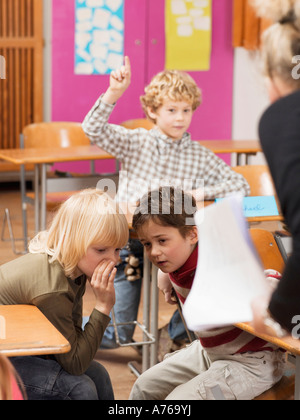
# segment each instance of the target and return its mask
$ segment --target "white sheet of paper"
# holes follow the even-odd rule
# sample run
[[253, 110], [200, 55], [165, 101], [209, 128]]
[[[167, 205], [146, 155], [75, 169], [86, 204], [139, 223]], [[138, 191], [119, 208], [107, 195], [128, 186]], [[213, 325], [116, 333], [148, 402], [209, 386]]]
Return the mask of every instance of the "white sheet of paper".
[[[192, 288], [183, 308], [183, 313], [189, 328], [194, 331], [200, 331], [219, 327], [241, 322], [248, 322], [252, 321], [251, 303], [254, 298], [265, 293], [267, 285], [263, 269], [255, 250], [247, 228], [246, 222], [243, 216], [242, 197], [231, 196], [196, 213], [196, 220], [199, 237], [199, 251], [197, 268]], [[204, 218], [201, 212], [205, 212]]]

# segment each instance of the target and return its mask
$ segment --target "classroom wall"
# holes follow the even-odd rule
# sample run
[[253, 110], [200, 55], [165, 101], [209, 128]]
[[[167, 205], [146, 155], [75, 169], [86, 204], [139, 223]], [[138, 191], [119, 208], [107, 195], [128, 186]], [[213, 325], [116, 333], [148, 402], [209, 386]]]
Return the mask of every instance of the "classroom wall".
[[[260, 118], [264, 111], [269, 105], [269, 101], [264, 83], [264, 79], [262, 75], [259, 58], [255, 53], [247, 51], [243, 48], [236, 48], [234, 52], [234, 73], [233, 96], [233, 114], [232, 137], [235, 140], [241, 140], [258, 139], [258, 126]], [[250, 163], [255, 164], [265, 164], [264, 154], [260, 153], [256, 156], [250, 158]]]
[[[233, 75], [234, 51], [231, 45], [232, 11], [232, 0], [213, 0], [213, 30], [212, 34], [213, 44], [211, 60], [211, 70], [207, 72], [197, 72], [191, 73], [203, 91], [203, 105], [197, 110], [190, 130], [193, 138], [198, 140], [223, 139], [228, 139], [232, 138], [233, 104]], [[52, 0], [52, 62], [51, 121], [82, 121], [91, 106], [108, 84], [108, 76], [79, 76], [74, 74], [74, 0]], [[139, 48], [145, 49], [147, 39], [142, 38], [142, 45], [136, 45], [135, 40], [141, 37], [151, 37], [153, 33], [153, 27], [146, 34], [147, 12], [151, 6], [151, 21], [154, 17], [156, 34], [160, 40], [164, 38], [164, 0], [125, 0], [125, 24], [129, 22], [133, 14], [137, 14], [136, 25], [126, 25], [125, 34], [125, 54], [141, 59], [144, 53]], [[138, 89], [131, 87], [131, 92], [125, 93], [129, 96], [117, 105], [110, 122], [119, 123], [126, 119], [142, 116], [139, 100], [139, 96], [143, 93], [142, 88], [156, 72], [163, 69], [164, 57], [164, 46], [163, 43], [157, 45], [158, 50], [153, 61], [155, 65], [144, 72], [144, 84], [139, 78]], [[137, 63], [133, 60], [134, 73], [133, 80], [138, 80], [141, 63]], [[111, 163], [102, 164], [102, 171], [106, 172], [111, 170]], [[88, 170], [87, 164], [82, 164], [80, 170]], [[145, 57], [147, 63], [154, 57]], [[131, 107], [127, 106], [129, 99]], [[159, 62], [161, 69], [157, 68]]]

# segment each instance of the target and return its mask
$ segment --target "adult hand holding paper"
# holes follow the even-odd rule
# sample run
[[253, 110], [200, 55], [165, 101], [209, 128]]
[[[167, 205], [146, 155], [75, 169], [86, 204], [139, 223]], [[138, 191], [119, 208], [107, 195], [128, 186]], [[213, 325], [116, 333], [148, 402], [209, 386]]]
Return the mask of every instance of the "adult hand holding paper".
[[253, 317], [250, 303], [258, 296], [266, 294], [268, 289], [263, 269], [252, 243], [243, 214], [242, 197], [231, 196], [198, 212], [195, 216], [199, 235], [199, 252], [197, 269], [191, 291], [184, 305], [183, 311], [189, 330], [199, 331], [242, 322], [251, 322]]

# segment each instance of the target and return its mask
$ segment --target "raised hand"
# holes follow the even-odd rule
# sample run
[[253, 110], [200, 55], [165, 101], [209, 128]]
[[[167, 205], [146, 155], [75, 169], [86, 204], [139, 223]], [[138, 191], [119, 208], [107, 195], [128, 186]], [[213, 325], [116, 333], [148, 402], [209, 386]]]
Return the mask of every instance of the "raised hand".
[[129, 86], [131, 82], [131, 68], [130, 59], [126, 55], [124, 64], [121, 68], [112, 72], [110, 76], [110, 85], [107, 91], [103, 97], [103, 101], [110, 104], [114, 104], [123, 94]]

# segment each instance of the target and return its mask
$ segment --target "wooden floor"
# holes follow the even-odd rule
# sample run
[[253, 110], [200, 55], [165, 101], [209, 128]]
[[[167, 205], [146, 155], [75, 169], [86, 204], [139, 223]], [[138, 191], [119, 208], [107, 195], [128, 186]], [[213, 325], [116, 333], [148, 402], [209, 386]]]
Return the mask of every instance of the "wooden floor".
[[[132, 348], [118, 348], [120, 349], [105, 351], [99, 350], [96, 355], [96, 359], [105, 366], [109, 373], [113, 384], [116, 400], [127, 400], [136, 377], [130, 370], [128, 366], [128, 362], [135, 361], [140, 362], [141, 358], [137, 352]], [[0, 229], [2, 229], [5, 208], [9, 209], [13, 227], [13, 232], [16, 239], [22, 237], [22, 224], [20, 196], [18, 184], [0, 184]], [[159, 327], [166, 325], [169, 321], [174, 311], [173, 308], [165, 303], [162, 295], [160, 293], [159, 314]], [[0, 265], [19, 257], [14, 254], [10, 243], [0, 240]], [[94, 295], [88, 286], [84, 300], [84, 315], [88, 316], [93, 309], [94, 301]], [[34, 236], [34, 214], [33, 209], [29, 204], [28, 209], [28, 224], [30, 237]], [[23, 246], [23, 242], [17, 242], [17, 250], [22, 252]], [[142, 304], [140, 304], [139, 319], [142, 322]], [[9, 238], [7, 227], [4, 233], [5, 238]]]

